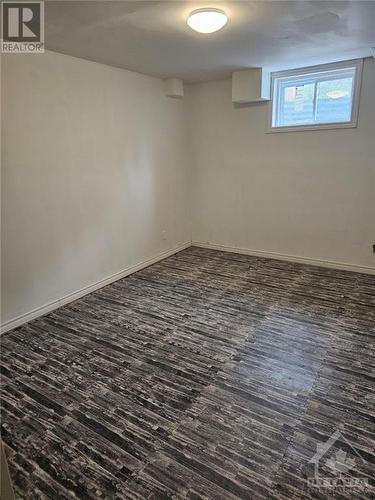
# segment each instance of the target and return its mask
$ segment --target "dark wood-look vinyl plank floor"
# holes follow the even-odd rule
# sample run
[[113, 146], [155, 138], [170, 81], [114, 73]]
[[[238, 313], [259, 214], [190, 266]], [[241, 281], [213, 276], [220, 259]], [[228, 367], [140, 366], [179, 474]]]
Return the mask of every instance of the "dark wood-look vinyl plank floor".
[[[374, 498], [375, 420], [374, 400], [375, 276], [353, 273], [192, 247], [165, 260], [114, 283], [2, 336], [2, 376], [1, 409], [2, 434], [17, 498], [34, 499], [245, 499]], [[327, 484], [309, 482], [316, 467], [312, 459], [326, 442], [331, 445], [317, 463], [319, 478], [327, 479]]]

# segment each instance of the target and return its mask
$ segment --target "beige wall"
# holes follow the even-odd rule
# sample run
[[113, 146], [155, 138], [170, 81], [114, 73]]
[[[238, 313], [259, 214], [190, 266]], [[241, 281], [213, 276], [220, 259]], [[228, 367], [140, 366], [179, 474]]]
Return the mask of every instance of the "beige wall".
[[3, 324], [63, 298], [150, 259], [157, 258], [191, 240], [204, 244], [301, 257], [375, 268], [375, 257], [371, 250], [375, 237], [375, 97], [375, 60], [365, 60], [358, 129], [349, 129], [270, 134], [265, 133], [267, 104], [261, 103], [239, 107], [231, 104], [231, 81], [227, 80], [187, 86], [184, 101], [164, 97], [162, 80], [50, 52], [43, 55], [11, 55], [2, 58], [2, 320]]
[[305, 257], [322, 260], [375, 267], [375, 257], [371, 248], [375, 239], [375, 59], [365, 59], [358, 128], [265, 134], [268, 103], [258, 103], [236, 108], [231, 102], [231, 81], [227, 80], [191, 85], [188, 90], [188, 102], [191, 114], [190, 119], [194, 132], [192, 137], [193, 193], [192, 199], [193, 215], [192, 240], [198, 242]]
[[185, 138], [184, 101], [164, 97], [162, 80], [50, 52], [43, 55], [8, 55], [2, 59], [2, 140], [2, 323], [49, 303], [190, 240], [187, 191], [188, 164]]

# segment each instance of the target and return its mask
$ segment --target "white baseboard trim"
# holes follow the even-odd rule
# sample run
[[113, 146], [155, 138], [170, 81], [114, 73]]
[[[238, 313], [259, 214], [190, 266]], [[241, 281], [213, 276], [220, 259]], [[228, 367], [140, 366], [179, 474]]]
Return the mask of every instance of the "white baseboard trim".
[[375, 274], [375, 268], [353, 264], [318, 259], [278, 253], [245, 248], [228, 246], [197, 241], [193, 241], [192, 246], [210, 249], [218, 250], [247, 255], [269, 258], [299, 263], [348, 271], [370, 274]]
[[0, 335], [30, 321], [46, 314], [64, 305], [74, 301], [85, 295], [93, 292], [98, 289], [110, 284], [166, 258], [191, 246], [191, 242], [189, 241], [178, 246], [160, 253], [156, 256], [129, 267], [114, 274], [95, 283], [82, 288], [81, 289], [64, 296], [61, 298], [48, 303], [29, 312], [25, 313], [2, 324], [0, 330]]

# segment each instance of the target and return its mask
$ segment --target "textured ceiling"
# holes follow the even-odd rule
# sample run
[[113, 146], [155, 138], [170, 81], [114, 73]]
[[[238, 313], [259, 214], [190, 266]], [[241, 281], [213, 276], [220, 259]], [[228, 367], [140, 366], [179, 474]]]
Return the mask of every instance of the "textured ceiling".
[[[371, 47], [375, 46], [375, 1], [361, 2], [321, 1], [201, 2], [173, 1], [47, 1], [46, 6], [46, 45], [47, 49], [159, 77], [179, 77], [188, 82], [193, 82], [226, 77], [231, 71], [252, 66], [264, 66], [275, 70], [371, 55]], [[210, 5], [225, 10], [230, 19], [226, 27], [220, 31], [209, 35], [194, 33], [186, 24], [188, 13], [192, 10]]]

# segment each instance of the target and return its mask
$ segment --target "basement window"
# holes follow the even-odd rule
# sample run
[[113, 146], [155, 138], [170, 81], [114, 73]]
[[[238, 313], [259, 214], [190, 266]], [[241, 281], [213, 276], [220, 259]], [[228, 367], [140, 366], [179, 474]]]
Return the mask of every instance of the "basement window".
[[362, 60], [355, 60], [300, 69], [273, 73], [271, 83], [272, 104], [269, 131], [285, 131], [356, 127], [357, 123], [362, 65]]

